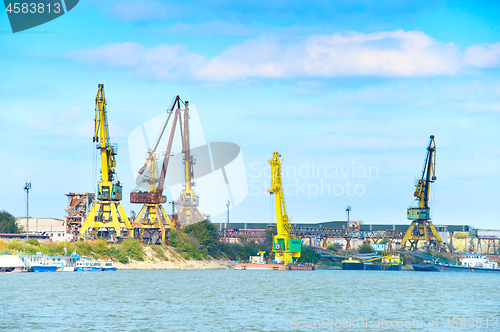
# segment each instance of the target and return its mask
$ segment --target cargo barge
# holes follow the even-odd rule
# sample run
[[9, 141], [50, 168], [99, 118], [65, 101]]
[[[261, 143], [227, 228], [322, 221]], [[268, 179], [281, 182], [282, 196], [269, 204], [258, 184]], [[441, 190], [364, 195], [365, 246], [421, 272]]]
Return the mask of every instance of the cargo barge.
[[421, 263], [412, 263], [414, 271], [425, 272], [457, 272], [480, 273], [500, 273], [500, 269], [497, 261], [490, 261], [485, 255], [473, 254], [466, 254], [461, 260], [461, 265], [456, 265], [440, 262], [439, 260], [431, 261], [425, 261]]
[[236, 263], [234, 267], [237, 270], [316, 270], [316, 267], [313, 265], [290, 265], [270, 263], [269, 264], [265, 263]]
[[342, 261], [342, 270], [362, 270], [385, 271], [400, 271], [403, 264], [402, 257], [398, 254], [385, 255], [387, 256], [377, 257], [369, 260], [355, 259], [351, 257], [348, 259]]

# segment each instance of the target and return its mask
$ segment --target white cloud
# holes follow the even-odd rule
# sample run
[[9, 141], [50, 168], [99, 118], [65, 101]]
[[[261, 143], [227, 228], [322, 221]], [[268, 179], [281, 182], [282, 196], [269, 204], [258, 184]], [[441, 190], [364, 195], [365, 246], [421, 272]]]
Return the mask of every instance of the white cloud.
[[459, 60], [460, 54], [454, 44], [441, 44], [422, 32], [397, 30], [393, 32], [377, 32], [369, 34], [352, 32], [346, 35], [335, 34], [329, 35], [318, 35], [296, 42], [282, 44], [271, 38], [259, 38], [227, 49], [218, 56], [211, 59], [200, 70], [198, 77], [202, 79], [217, 80], [233, 80], [256, 77], [261, 78], [319, 77], [354, 76], [415, 77], [442, 75], [453, 75], [460, 71]]
[[500, 43], [493, 43], [495, 44], [474, 45], [466, 49], [464, 53], [464, 64], [468, 66], [482, 68], [496, 68], [500, 67]]
[[500, 43], [484, 46], [470, 46], [463, 55], [453, 43], [442, 43], [419, 31], [397, 31], [366, 33], [351, 32], [346, 34], [314, 35], [300, 40], [284, 41], [274, 37], [264, 36], [227, 48], [217, 56], [210, 58], [188, 51], [184, 46], [164, 44], [149, 48], [134, 42], [116, 43], [70, 53], [69, 56], [83, 63], [93, 66], [102, 65], [124, 68], [131, 73], [148, 79], [171, 80], [179, 78], [206, 81], [234, 81], [248, 79], [275, 78], [295, 78], [302, 79], [350, 76], [401, 77], [428, 77], [444, 75], [451, 76], [461, 73], [464, 67], [491, 67], [500, 65]]
[[126, 42], [124, 43], [116, 43], [103, 46], [70, 53], [69, 56], [74, 58], [78, 61], [93, 66], [103, 65], [128, 68], [140, 76], [148, 78], [159, 79], [173, 78], [186, 75], [186, 73], [191, 73], [197, 70], [205, 61], [203, 57], [186, 51], [184, 47], [180, 45], [170, 45], [166, 44], [151, 48], [147, 48], [140, 44], [133, 42]]

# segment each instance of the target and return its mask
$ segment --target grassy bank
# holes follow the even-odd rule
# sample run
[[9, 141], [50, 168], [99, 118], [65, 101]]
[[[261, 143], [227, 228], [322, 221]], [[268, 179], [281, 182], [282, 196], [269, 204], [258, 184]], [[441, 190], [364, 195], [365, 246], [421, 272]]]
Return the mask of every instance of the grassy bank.
[[[0, 241], [0, 251], [22, 251], [35, 253], [39, 252], [50, 255], [68, 255], [75, 251], [79, 255], [104, 260], [110, 259], [125, 264], [131, 261], [144, 261], [147, 257], [146, 252], [153, 253], [155, 259], [159, 261], [168, 261], [173, 250], [184, 260], [205, 261], [213, 259], [234, 260], [248, 260], [250, 256], [256, 256], [259, 251], [266, 251], [265, 257], [272, 257], [272, 237], [275, 231], [267, 230], [265, 241], [258, 243], [251, 239], [240, 238], [240, 243], [230, 243], [222, 242], [218, 230], [208, 221], [203, 221], [169, 233], [169, 245], [146, 245], [137, 240], [126, 239], [118, 244], [109, 244], [105, 239], [82, 242], [39, 242], [35, 238], [27, 241]], [[302, 257], [297, 262], [304, 263], [318, 263], [318, 256], [312, 250], [302, 247]]]
[[99, 240], [83, 242], [40, 242], [35, 239], [31, 239], [25, 242], [16, 240], [10, 241], [0, 241], [0, 251], [11, 251], [9, 252], [21, 251], [51, 255], [69, 255], [74, 252], [81, 256], [90, 257], [96, 259], [110, 259], [124, 263], [128, 263], [131, 259], [141, 261], [144, 259], [144, 247], [139, 241], [133, 240], [125, 240], [119, 244], [108, 244], [106, 240]]

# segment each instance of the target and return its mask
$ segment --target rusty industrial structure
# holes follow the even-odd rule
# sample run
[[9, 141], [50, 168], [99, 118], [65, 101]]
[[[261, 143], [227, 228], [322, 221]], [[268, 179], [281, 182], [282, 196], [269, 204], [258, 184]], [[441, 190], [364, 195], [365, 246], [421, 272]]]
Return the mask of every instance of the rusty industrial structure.
[[[371, 243], [377, 243], [385, 238], [387, 246], [387, 250], [394, 250], [401, 241], [405, 234], [405, 230], [361, 230], [353, 228], [333, 228], [297, 226], [293, 226], [294, 234], [304, 242], [312, 246], [314, 241], [315, 246], [319, 245], [326, 247], [329, 241], [344, 240], [346, 243], [344, 250], [348, 251], [354, 249], [351, 244], [353, 240], [362, 240]], [[253, 240], [258, 243], [262, 243], [265, 239], [265, 235], [266, 229], [234, 229], [222, 228], [220, 231], [222, 241], [232, 243], [250, 240]]]
[[73, 240], [77, 240], [82, 225], [88, 212], [94, 201], [95, 197], [95, 193], [68, 193], [67, 195], [69, 202], [68, 204], [67, 215], [65, 218], [66, 230], [66, 234], [70, 234], [73, 236]]
[[[174, 99], [167, 117], [159, 134], [153, 149], [149, 150], [144, 166], [137, 172], [144, 175], [142, 180], [130, 195], [130, 202], [144, 204], [134, 221], [134, 237], [144, 240], [146, 236], [149, 242], [166, 244], [167, 235], [170, 230], [201, 221], [203, 217], [198, 210], [199, 198], [195, 193], [194, 172], [193, 167], [195, 160], [190, 151], [189, 126], [189, 112], [188, 101], [184, 101], [177, 95]], [[181, 193], [179, 200], [173, 202], [178, 212], [171, 215], [167, 214], [162, 205], [167, 200], [163, 194], [167, 172], [172, 150], [172, 146], [177, 124], [182, 140], [182, 149], [184, 168], [184, 188]], [[157, 149], [172, 115], [173, 120], [159, 178], [156, 171]], [[150, 185], [148, 191], [141, 191], [140, 188], [143, 183]]]

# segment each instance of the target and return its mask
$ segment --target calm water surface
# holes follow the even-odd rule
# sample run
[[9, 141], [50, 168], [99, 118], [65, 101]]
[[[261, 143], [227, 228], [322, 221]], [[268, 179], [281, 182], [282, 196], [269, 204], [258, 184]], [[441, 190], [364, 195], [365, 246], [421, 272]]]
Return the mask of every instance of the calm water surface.
[[[0, 329], [8, 331], [496, 331], [500, 331], [500, 275], [475, 274], [366, 271], [247, 271], [224, 270], [167, 270], [163, 271], [138, 271], [0, 274]], [[457, 318], [457, 328], [445, 327], [446, 319]], [[421, 328], [413, 324], [418, 321], [424, 322]], [[498, 323], [495, 329], [495, 318]]]

